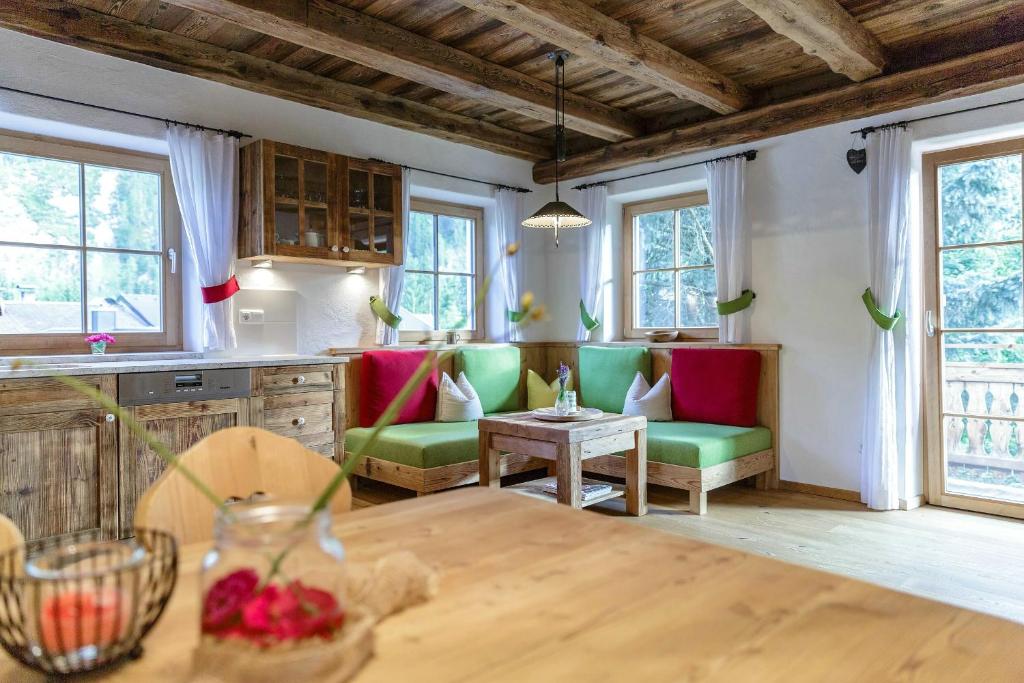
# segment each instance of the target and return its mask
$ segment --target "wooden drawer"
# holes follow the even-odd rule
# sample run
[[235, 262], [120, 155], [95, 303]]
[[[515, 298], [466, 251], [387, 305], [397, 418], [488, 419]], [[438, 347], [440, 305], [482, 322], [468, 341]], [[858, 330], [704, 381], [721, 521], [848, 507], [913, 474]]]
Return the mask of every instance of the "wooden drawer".
[[[88, 408], [95, 409], [100, 408], [91, 399], [75, 391], [54, 378], [18, 378], [0, 380], [0, 415], [21, 415]], [[116, 376], [112, 375], [78, 376], [77, 379], [93, 388], [102, 391], [116, 400]]]
[[303, 444], [306, 448], [319, 453], [331, 459], [335, 459], [335, 433], [332, 431], [316, 434], [300, 435], [293, 438]]
[[333, 376], [333, 367], [329, 365], [311, 365], [309, 366], [292, 366], [261, 369], [262, 380], [261, 384], [264, 395], [297, 392], [322, 391], [332, 391], [334, 387]]
[[269, 409], [264, 409], [264, 428], [280, 435], [292, 437], [303, 435], [333, 432], [333, 405], [329, 403], [317, 403], [319, 404]]

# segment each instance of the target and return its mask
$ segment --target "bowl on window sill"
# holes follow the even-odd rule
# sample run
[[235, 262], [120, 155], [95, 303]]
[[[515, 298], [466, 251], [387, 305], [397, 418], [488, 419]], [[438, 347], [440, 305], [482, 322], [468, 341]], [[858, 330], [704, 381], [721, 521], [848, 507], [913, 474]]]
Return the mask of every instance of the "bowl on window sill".
[[658, 343], [663, 343], [675, 341], [678, 337], [679, 333], [678, 330], [652, 330], [644, 333], [645, 337], [651, 342]]

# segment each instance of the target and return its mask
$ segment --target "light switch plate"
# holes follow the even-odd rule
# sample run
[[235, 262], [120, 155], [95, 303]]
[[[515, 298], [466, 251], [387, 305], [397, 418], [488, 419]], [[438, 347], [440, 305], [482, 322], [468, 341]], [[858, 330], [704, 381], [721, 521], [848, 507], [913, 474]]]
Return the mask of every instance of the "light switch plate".
[[239, 322], [243, 324], [260, 324], [264, 322], [265, 315], [263, 309], [239, 309]]

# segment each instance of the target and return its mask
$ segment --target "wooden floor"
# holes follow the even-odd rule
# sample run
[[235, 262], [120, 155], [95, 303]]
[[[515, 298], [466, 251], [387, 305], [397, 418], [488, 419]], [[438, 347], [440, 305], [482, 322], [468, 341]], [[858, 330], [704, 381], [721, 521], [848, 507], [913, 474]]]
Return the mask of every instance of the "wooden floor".
[[[687, 513], [687, 494], [655, 486], [649, 490], [650, 514], [640, 519], [627, 516], [620, 498], [587, 509], [601, 514], [621, 516], [626, 521], [839, 574], [1024, 623], [1024, 522], [928, 506], [910, 511], [873, 512], [857, 504], [805, 494], [780, 491], [765, 492], [735, 485], [709, 493], [709, 514], [701, 518]], [[386, 503], [412, 494], [384, 484], [361, 484], [354, 505], [361, 506]]]

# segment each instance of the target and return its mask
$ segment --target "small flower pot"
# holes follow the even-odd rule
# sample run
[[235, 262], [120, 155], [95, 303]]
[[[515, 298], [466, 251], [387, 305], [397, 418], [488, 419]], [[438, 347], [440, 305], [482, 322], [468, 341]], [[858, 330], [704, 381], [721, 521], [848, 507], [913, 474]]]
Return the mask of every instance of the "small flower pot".
[[92, 355], [102, 355], [106, 352], [107, 342], [103, 341], [95, 342], [90, 344], [91, 348]]

